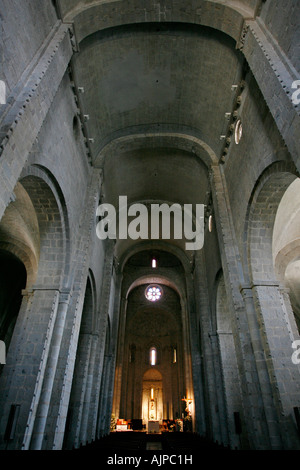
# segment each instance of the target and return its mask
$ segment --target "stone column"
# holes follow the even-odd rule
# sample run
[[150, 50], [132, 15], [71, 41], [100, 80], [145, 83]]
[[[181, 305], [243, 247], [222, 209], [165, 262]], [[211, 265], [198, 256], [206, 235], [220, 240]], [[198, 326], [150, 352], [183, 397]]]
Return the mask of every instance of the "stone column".
[[122, 276], [120, 272], [116, 273], [113, 269], [112, 281], [114, 281], [114, 292], [111, 291], [111, 296], [110, 300], [111, 308], [111, 315], [112, 319], [111, 328], [110, 354], [107, 354], [106, 363], [107, 372], [104, 390], [105, 394], [104, 406], [101, 411], [104, 415], [102, 430], [103, 430], [104, 434], [108, 434], [110, 430], [110, 424], [113, 401], [114, 388], [115, 372], [118, 341], [118, 336], [120, 321], [120, 301]]
[[210, 175], [214, 210], [222, 264], [229, 308], [231, 313], [231, 322], [241, 386], [243, 409], [239, 410], [242, 419], [243, 439], [249, 440], [250, 448], [257, 449], [270, 449], [271, 444], [265, 417], [265, 412], [261, 395], [261, 385], [259, 380], [255, 358], [252, 351], [252, 346], [244, 301], [240, 292], [240, 286], [244, 281], [239, 252], [232, 221], [225, 178], [219, 165], [212, 163]]
[[[113, 393], [113, 385], [109, 383], [111, 370], [112, 356], [114, 349], [115, 335], [118, 334], [118, 323], [115, 322], [115, 304], [118, 303], [116, 299], [119, 293], [117, 285], [115, 289], [113, 289], [115, 280], [113, 275], [114, 271], [113, 265], [114, 261], [114, 251], [115, 245], [114, 240], [107, 240], [103, 282], [101, 294], [101, 301], [102, 305], [101, 312], [102, 320], [106, 325], [103, 331], [103, 344], [105, 352], [103, 362], [103, 367], [101, 379], [101, 385], [99, 399], [99, 405], [97, 423], [97, 438], [101, 437], [109, 432], [112, 402], [110, 402], [110, 397]], [[110, 326], [109, 336], [106, 335], [108, 324], [108, 318], [110, 321]], [[109, 344], [105, 344], [104, 335], [106, 340]], [[108, 388], [112, 385], [112, 389]]]
[[214, 432], [217, 428], [215, 419], [216, 409], [215, 397], [216, 387], [214, 368], [214, 355], [213, 346], [211, 340], [211, 318], [212, 312], [208, 293], [204, 258], [202, 252], [195, 254], [194, 286], [195, 291], [197, 314], [199, 321], [199, 352], [197, 353], [199, 364], [193, 364], [194, 371], [195, 390], [200, 389], [200, 393], [196, 391], [195, 399], [196, 401], [196, 412], [199, 407], [197, 414], [197, 432], [208, 437], [218, 439]]
[[118, 346], [116, 364], [114, 391], [113, 406], [112, 411], [115, 415], [116, 418], [120, 418], [119, 414], [120, 412], [121, 390], [122, 388], [122, 377], [123, 367], [122, 367], [124, 355], [125, 328], [126, 324], [126, 319], [127, 301], [126, 297], [121, 299], [120, 316], [119, 335], [118, 342]]
[[85, 393], [83, 407], [81, 427], [80, 434], [80, 442], [90, 442], [95, 439], [95, 435], [93, 432], [92, 424], [93, 420], [93, 415], [95, 411], [95, 404], [92, 400], [93, 389], [95, 388], [96, 379], [95, 368], [96, 353], [98, 344], [98, 335], [91, 334], [91, 348], [88, 367]]
[[224, 443], [230, 446], [231, 449], [240, 448], [240, 442], [239, 437], [236, 433], [234, 422], [234, 413], [241, 409], [240, 381], [239, 380], [235, 352], [233, 336], [231, 331], [223, 331], [218, 329], [216, 333], [218, 344], [218, 361], [220, 365], [220, 368], [223, 396], [219, 398], [220, 405], [225, 407], [226, 423], [221, 418], [221, 429], [227, 439]]
[[75, 375], [73, 380], [77, 385], [78, 389], [78, 393], [76, 396], [76, 407], [75, 411], [77, 415], [76, 420], [76, 428], [73, 445], [77, 448], [81, 444], [86, 444], [86, 442], [82, 440], [82, 422], [84, 419], [85, 397], [87, 385], [89, 364], [90, 362], [91, 348], [92, 334], [85, 333], [80, 335], [80, 345], [77, 349], [77, 354], [80, 358], [80, 364], [78, 364], [78, 371], [76, 366], [75, 369]]
[[215, 441], [228, 445], [228, 432], [227, 425], [228, 419], [227, 412], [224, 401], [225, 393], [222, 377], [222, 364], [220, 358], [220, 354], [218, 340], [218, 336], [216, 332], [209, 332], [210, 346], [210, 350], [209, 355], [206, 354], [205, 358], [210, 363], [206, 366], [206, 370], [208, 385], [210, 417], [211, 435], [210, 437]]
[[30, 442], [30, 448], [36, 450], [41, 449], [45, 430], [46, 422], [49, 410], [50, 402], [56, 369], [57, 365], [66, 317], [66, 315], [70, 300], [70, 291], [67, 290], [59, 294], [59, 301], [57, 317], [55, 325], [47, 364], [43, 384], [42, 391], [40, 396], [37, 414], [34, 423], [34, 427], [30, 441], [29, 436], [29, 432], [26, 439], [24, 442], [24, 448], [28, 448]]
[[74, 252], [74, 263], [71, 270], [72, 276], [69, 281], [72, 286], [72, 301], [68, 309], [66, 323], [56, 376], [55, 388], [51, 399], [53, 408], [52, 414], [48, 416], [48, 438], [46, 443], [44, 443], [47, 449], [60, 450], [63, 445], [69, 402], [71, 391], [79, 336], [84, 302], [86, 285], [94, 244], [96, 241], [96, 235], [95, 216], [98, 203], [98, 196], [101, 179], [101, 172], [94, 169], [86, 196], [86, 211], [82, 214], [80, 222], [81, 228], [80, 234]]
[[300, 448], [300, 442], [293, 414], [293, 407], [300, 407], [300, 381], [299, 366], [292, 363], [292, 353], [293, 355], [292, 343], [294, 339], [286, 306], [280, 287], [276, 281], [255, 281], [252, 286], [254, 304], [259, 323], [263, 346], [264, 357], [263, 360], [266, 364], [268, 377], [273, 398], [282, 440], [286, 449], [291, 449]]
[[[45, 377], [47, 383], [47, 374], [46, 369], [55, 323], [57, 316], [60, 295], [59, 289], [51, 288], [35, 288], [23, 292], [24, 297], [17, 321], [7, 357], [6, 365], [1, 376], [0, 387], [0, 404], [2, 412], [2, 417], [0, 423], [1, 440], [0, 447], [5, 448], [6, 443], [8, 449], [27, 449], [29, 444]], [[20, 412], [14, 440], [8, 443], [4, 442], [4, 435], [11, 404], [20, 404]]]

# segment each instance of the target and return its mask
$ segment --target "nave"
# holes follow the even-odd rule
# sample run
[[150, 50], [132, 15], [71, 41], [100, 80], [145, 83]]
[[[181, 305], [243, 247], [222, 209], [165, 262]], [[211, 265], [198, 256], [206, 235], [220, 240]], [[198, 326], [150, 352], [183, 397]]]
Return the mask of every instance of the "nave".
[[107, 455], [135, 455], [144, 453], [145, 451], [160, 452], [169, 455], [193, 455], [202, 451], [226, 451], [230, 449], [199, 435], [191, 432], [166, 432], [158, 433], [134, 432], [113, 432], [106, 436], [98, 440], [76, 449], [80, 451], [99, 451], [103, 452]]

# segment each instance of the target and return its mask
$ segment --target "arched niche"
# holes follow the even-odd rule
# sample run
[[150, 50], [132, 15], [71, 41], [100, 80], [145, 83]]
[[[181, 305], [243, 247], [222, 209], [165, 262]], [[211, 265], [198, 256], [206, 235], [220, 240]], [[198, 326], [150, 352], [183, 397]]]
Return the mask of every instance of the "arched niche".
[[63, 237], [63, 232], [60, 214], [55, 196], [46, 181], [42, 179], [42, 173], [38, 176], [26, 174], [15, 186], [11, 202], [7, 207], [0, 222], [1, 293], [0, 322], [1, 326], [0, 333], [8, 348], [18, 316], [22, 301], [23, 290], [32, 288], [37, 284], [50, 287], [51, 283], [59, 287], [64, 268]]
[[153, 368], [148, 370], [144, 374], [143, 378], [142, 393], [142, 420], [147, 426], [149, 421], [162, 421], [163, 417], [163, 378], [161, 372]]
[[289, 295], [297, 326], [300, 332], [300, 178], [296, 178], [287, 189], [282, 198], [277, 211], [274, 227], [272, 249], [273, 247], [273, 261], [276, 274], [280, 281], [289, 291]]
[[293, 166], [282, 162], [278, 162], [267, 169], [261, 176], [253, 192], [249, 205], [246, 227], [248, 263], [250, 274], [250, 282], [257, 283], [269, 281], [272, 282], [277, 279], [274, 263], [274, 258], [273, 251], [277, 249], [279, 241], [274, 239], [274, 230], [277, 213], [281, 202], [287, 190], [297, 177], [296, 171]]
[[14, 200], [8, 206], [0, 222], [0, 248], [14, 255], [21, 260], [25, 267], [27, 275], [27, 286], [32, 286], [36, 280], [40, 255], [40, 229], [37, 214], [29, 194], [21, 183], [17, 183], [14, 192]]

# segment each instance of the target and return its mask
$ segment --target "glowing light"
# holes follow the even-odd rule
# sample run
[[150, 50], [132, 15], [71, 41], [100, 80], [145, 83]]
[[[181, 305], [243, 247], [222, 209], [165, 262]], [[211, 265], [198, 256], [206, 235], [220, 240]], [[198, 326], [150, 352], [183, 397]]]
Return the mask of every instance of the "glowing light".
[[236, 124], [235, 131], [235, 143], [238, 144], [239, 144], [240, 141], [242, 136], [243, 131], [242, 124], [240, 120], [238, 120]]
[[160, 287], [152, 285], [146, 289], [145, 295], [148, 300], [154, 302], [160, 299], [162, 295], [162, 291], [161, 291]]
[[211, 216], [210, 214], [208, 223], [209, 231], [210, 232], [212, 232], [212, 215]]
[[150, 364], [153, 365], [151, 366], [156, 365], [156, 350], [155, 348], [151, 348], [150, 353]]
[[173, 350], [173, 363], [176, 363], [177, 361], [177, 351], [175, 347]]

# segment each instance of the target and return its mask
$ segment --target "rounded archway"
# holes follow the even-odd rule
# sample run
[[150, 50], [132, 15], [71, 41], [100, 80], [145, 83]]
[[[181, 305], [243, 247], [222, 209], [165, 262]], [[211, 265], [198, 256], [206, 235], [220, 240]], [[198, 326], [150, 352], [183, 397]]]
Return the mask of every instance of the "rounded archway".
[[[164, 294], [160, 299], [154, 302], [145, 295], [145, 289], [150, 285], [142, 284], [133, 289], [128, 296], [122, 366], [122, 389], [120, 397], [120, 417], [124, 419], [143, 419], [143, 425], [147, 426], [149, 420], [157, 420], [162, 424], [162, 419], [174, 419], [181, 416], [181, 400], [185, 393], [184, 351], [180, 300], [177, 293], [168, 286], [163, 286]], [[151, 413], [146, 412], [146, 402], [150, 406], [147, 400], [151, 389], [151, 384], [156, 375], [160, 376], [160, 386], [156, 396], [157, 402]]]
[[[248, 239], [248, 259], [250, 271], [249, 288], [251, 293], [252, 303], [251, 309], [255, 310], [256, 318], [252, 320], [259, 326], [259, 333], [256, 346], [262, 348], [265, 356], [271, 359], [266, 362], [264, 374], [268, 374], [270, 381], [270, 387], [266, 385], [262, 370], [258, 369], [262, 378], [260, 383], [261, 391], [265, 401], [273, 404], [269, 406], [270, 413], [267, 424], [270, 428], [274, 426], [272, 432], [277, 433], [279, 442], [285, 439], [284, 435], [279, 436], [279, 432], [274, 423], [274, 417], [275, 413], [272, 408], [274, 403], [279, 411], [276, 418], [279, 422], [285, 415], [290, 417], [292, 422], [292, 411], [290, 402], [286, 395], [285, 383], [289, 383], [289, 393], [297, 403], [297, 380], [294, 373], [295, 367], [291, 359], [293, 350], [292, 345], [294, 340], [298, 335], [295, 320], [284, 284], [287, 271], [286, 269], [288, 264], [282, 255], [282, 251], [288, 241], [291, 230], [284, 233], [288, 224], [292, 227], [293, 215], [297, 215], [297, 205], [296, 201], [289, 205], [292, 183], [298, 180], [294, 166], [284, 162], [278, 162], [269, 167], [261, 177], [254, 191], [249, 214]], [[294, 228], [297, 232], [297, 223]], [[290, 433], [294, 432], [291, 426]]]
[[[273, 248], [274, 244], [273, 240], [275, 221], [280, 204], [286, 192], [289, 187], [297, 177], [296, 175], [288, 165], [280, 164], [272, 166], [263, 173], [254, 191], [253, 198], [250, 205], [248, 231], [248, 258], [250, 270], [250, 277], [252, 282], [269, 281], [274, 281], [276, 278], [273, 253]], [[275, 241], [275, 245], [280, 242]]]
[[273, 236], [273, 261], [276, 274], [279, 280], [288, 290], [290, 299], [298, 330], [300, 333], [300, 178], [296, 178], [288, 188], [282, 198], [277, 211], [274, 227]]
[[147, 425], [149, 430], [149, 421], [155, 422], [161, 422], [163, 418], [163, 378], [161, 373], [157, 369], [151, 368], [145, 372], [143, 377], [142, 394], [142, 418], [143, 422]]
[[[187, 358], [188, 345], [186, 324], [187, 314], [183, 309], [185, 295], [184, 272], [183, 266], [175, 255], [161, 250], [157, 249], [136, 251], [123, 266], [123, 273], [122, 296], [124, 300], [120, 315], [121, 319], [116, 368], [116, 376], [114, 396], [114, 413], [117, 418], [132, 421], [147, 429], [149, 421], [156, 421], [160, 427], [165, 420], [175, 420], [181, 418], [184, 407], [182, 400], [187, 394], [192, 395], [190, 380], [186, 379], [192, 375]], [[156, 382], [156, 389], [152, 382], [158, 379], [155, 375], [159, 375], [159, 387]], [[153, 266], [151, 261], [155, 258], [156, 262]]]

